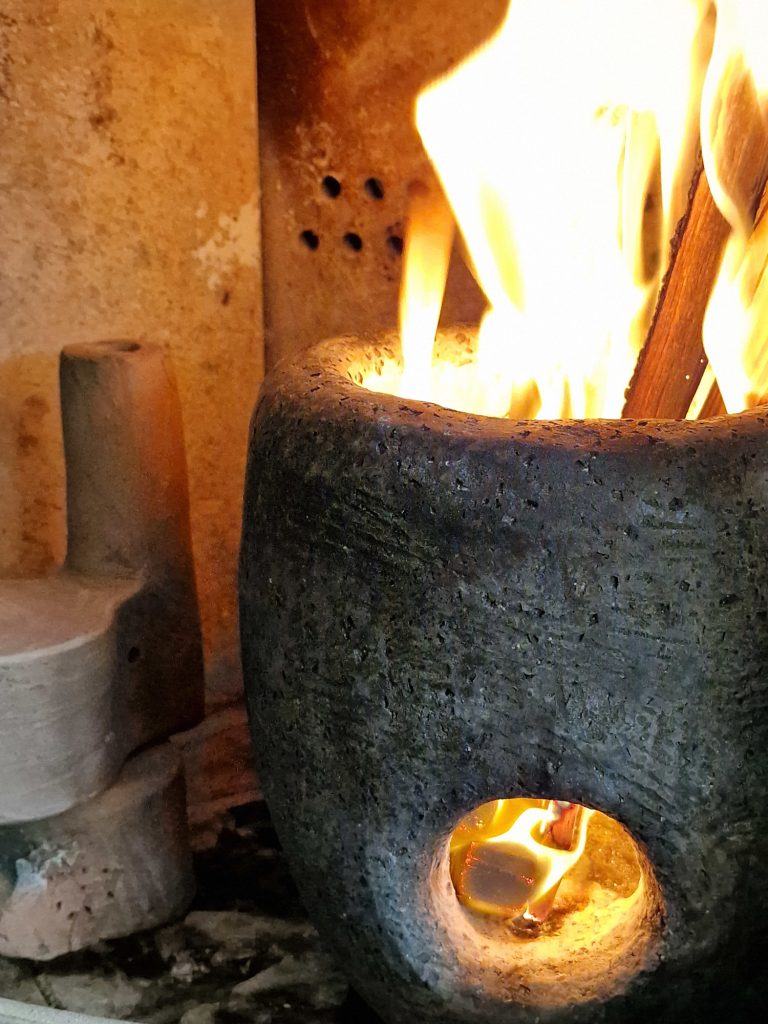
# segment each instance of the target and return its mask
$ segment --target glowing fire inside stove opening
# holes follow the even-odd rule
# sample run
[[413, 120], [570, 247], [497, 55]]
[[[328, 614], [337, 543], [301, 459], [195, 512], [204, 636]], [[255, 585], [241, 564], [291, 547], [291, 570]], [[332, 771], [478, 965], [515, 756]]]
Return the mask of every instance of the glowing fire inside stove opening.
[[462, 820], [451, 837], [451, 875], [459, 900], [473, 910], [504, 918], [519, 925], [535, 927], [542, 924], [550, 913], [562, 879], [584, 853], [589, 819], [593, 812], [572, 803], [507, 798], [483, 805]]
[[[626, 391], [651, 321], [670, 254], [670, 240], [685, 207], [699, 146], [714, 200], [731, 226], [732, 235], [704, 328], [705, 350], [729, 411], [739, 411], [768, 393], [768, 223], [760, 227], [745, 200], [744, 169], [738, 160], [745, 133], [757, 137], [768, 130], [768, 4], [754, 0], [514, 0], [499, 31], [456, 69], [421, 92], [416, 105], [416, 124], [446, 196], [421, 192], [413, 197], [401, 288], [400, 324], [404, 366], [392, 363], [365, 378], [365, 387], [487, 415], [552, 418], [621, 416]], [[461, 366], [432, 358], [455, 223], [461, 234], [468, 262], [487, 299], [474, 360]]]
[[[517, 798], [497, 800], [484, 804], [462, 819], [452, 835], [450, 845], [450, 875], [459, 901], [474, 912], [501, 919], [516, 932], [536, 936], [558, 904], [558, 895], [568, 879], [572, 884], [566, 898], [560, 897], [560, 905], [581, 909], [597, 887], [609, 894], [608, 899], [622, 900], [625, 913], [642, 893], [642, 874], [633, 841], [624, 828], [608, 817], [574, 803]], [[588, 846], [590, 822], [595, 832]]]

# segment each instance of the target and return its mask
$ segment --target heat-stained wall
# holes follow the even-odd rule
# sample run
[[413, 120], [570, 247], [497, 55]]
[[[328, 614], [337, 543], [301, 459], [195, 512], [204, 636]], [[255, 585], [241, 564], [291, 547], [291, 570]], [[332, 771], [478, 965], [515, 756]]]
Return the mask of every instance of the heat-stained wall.
[[[432, 182], [433, 174], [415, 129], [413, 114], [415, 96], [427, 83], [452, 68], [500, 25], [509, 0], [410, 0], [400, 3], [360, 0], [257, 0], [264, 245], [266, 350], [268, 366], [314, 342], [335, 334], [372, 330], [395, 325], [409, 184], [414, 181]], [[462, 260], [454, 257], [443, 310], [445, 323], [477, 322], [485, 302]]]
[[222, 700], [239, 689], [235, 603], [235, 573], [247, 422], [262, 372], [254, 17], [252, 0], [124, 0], [107, 6], [92, 0], [4, 0], [0, 8], [0, 575], [40, 574], [52, 570], [63, 556], [65, 537], [57, 368], [58, 351], [65, 343], [126, 336], [161, 343], [172, 355], [181, 392], [189, 469], [193, 539], [207, 652], [210, 701]]

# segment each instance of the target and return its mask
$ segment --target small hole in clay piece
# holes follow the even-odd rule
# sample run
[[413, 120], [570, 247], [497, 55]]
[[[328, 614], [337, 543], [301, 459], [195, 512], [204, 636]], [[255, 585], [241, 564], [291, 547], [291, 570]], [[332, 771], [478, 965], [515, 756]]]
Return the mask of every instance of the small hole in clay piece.
[[141, 656], [141, 649], [137, 646], [132, 646], [127, 653], [127, 660], [129, 664], [135, 664], [140, 660]]
[[349, 232], [343, 236], [343, 240], [346, 246], [355, 252], [359, 252], [363, 247], [363, 240], [357, 233]]
[[403, 237], [396, 235], [390, 235], [387, 239], [387, 243], [390, 249], [397, 255], [402, 255], [403, 251]]
[[299, 237], [306, 247], [313, 251], [318, 249], [320, 241], [319, 237], [313, 230], [307, 229], [302, 231]]
[[367, 179], [364, 186], [366, 191], [370, 197], [376, 200], [382, 200], [384, 197], [384, 190], [382, 182], [379, 179], [372, 177]]
[[329, 197], [334, 199], [338, 198], [342, 190], [342, 186], [339, 180], [333, 176], [329, 175], [323, 178], [322, 185], [324, 191]]
[[118, 341], [110, 343], [110, 347], [115, 351], [127, 353], [131, 353], [139, 351], [141, 347], [139, 343], [128, 341]]

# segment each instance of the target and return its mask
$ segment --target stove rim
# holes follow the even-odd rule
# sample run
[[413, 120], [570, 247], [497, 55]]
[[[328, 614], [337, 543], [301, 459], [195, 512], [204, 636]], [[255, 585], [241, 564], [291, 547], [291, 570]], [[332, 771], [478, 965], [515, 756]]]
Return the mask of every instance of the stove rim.
[[[638, 441], [663, 442], [671, 446], [721, 444], [724, 436], [741, 434], [750, 429], [762, 432], [768, 425], [768, 403], [740, 412], [697, 420], [658, 418], [510, 419], [463, 412], [433, 402], [406, 398], [367, 389], [361, 383], [363, 374], [385, 360], [399, 357], [398, 332], [394, 329], [384, 329], [378, 332], [340, 335], [322, 340], [297, 356], [282, 361], [268, 373], [254, 412], [255, 417], [262, 399], [271, 391], [313, 394], [311, 407], [319, 413], [326, 402], [337, 408], [340, 402], [355, 411], [357, 419], [373, 423], [384, 416], [392, 426], [401, 424], [446, 434], [475, 443], [482, 438], [499, 442], [536, 442], [539, 447], [590, 451], [598, 441], [602, 452], [638, 447]], [[459, 325], [438, 330], [438, 349], [468, 349], [474, 328]]]

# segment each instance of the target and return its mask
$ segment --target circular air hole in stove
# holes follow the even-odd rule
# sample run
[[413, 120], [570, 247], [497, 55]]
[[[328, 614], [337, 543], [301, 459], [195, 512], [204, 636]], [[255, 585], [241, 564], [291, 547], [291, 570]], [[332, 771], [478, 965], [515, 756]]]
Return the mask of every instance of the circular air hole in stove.
[[331, 175], [326, 175], [322, 181], [322, 187], [324, 192], [329, 198], [336, 199], [341, 195], [342, 189], [342, 185], [338, 178]]
[[301, 242], [311, 251], [316, 251], [319, 247], [320, 239], [317, 233], [310, 229], [306, 229], [301, 232], [299, 236]]
[[370, 198], [379, 201], [384, 199], [384, 187], [380, 179], [374, 177], [370, 177], [365, 181], [364, 186], [366, 192]]
[[343, 237], [343, 242], [347, 249], [357, 253], [363, 249], [363, 241], [360, 235], [355, 232], [346, 232]]
[[483, 975], [490, 988], [512, 987], [520, 1002], [553, 1006], [607, 998], [624, 987], [651, 962], [659, 945], [663, 908], [659, 887], [647, 856], [625, 827], [606, 814], [567, 801], [514, 798], [489, 801], [462, 818], [451, 835], [445, 855], [436, 870], [436, 915], [445, 928], [458, 960], [474, 974]]

